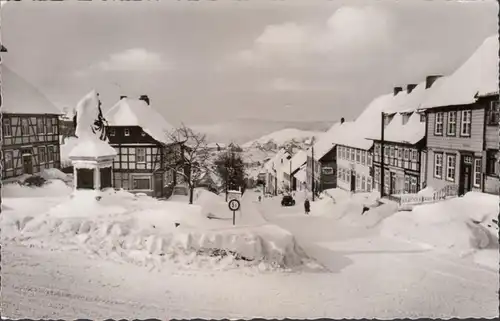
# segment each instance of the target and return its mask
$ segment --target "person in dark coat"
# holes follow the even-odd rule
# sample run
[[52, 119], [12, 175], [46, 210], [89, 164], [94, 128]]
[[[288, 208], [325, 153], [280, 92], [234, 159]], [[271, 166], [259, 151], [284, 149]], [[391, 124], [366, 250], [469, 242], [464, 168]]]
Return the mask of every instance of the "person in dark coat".
[[306, 199], [304, 203], [305, 213], [308, 214], [309, 214], [310, 210], [310, 203], [308, 199]]

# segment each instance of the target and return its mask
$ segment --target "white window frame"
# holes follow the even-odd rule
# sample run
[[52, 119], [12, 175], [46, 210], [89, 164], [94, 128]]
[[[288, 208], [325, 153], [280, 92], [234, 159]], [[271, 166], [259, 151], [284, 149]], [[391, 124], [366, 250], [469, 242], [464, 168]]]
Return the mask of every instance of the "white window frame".
[[412, 149], [411, 152], [411, 160], [415, 162], [418, 162], [418, 151], [414, 149]]
[[413, 176], [411, 176], [410, 179], [410, 192], [414, 193], [418, 192], [418, 182], [417, 177]]
[[358, 192], [361, 188], [361, 176], [360, 174], [356, 174], [355, 178], [356, 182], [355, 181], [356, 190], [358, 190]]
[[366, 155], [367, 157], [366, 151], [361, 151], [361, 163], [362, 165], [366, 165]]
[[465, 137], [469, 137], [471, 136], [471, 132], [472, 114], [471, 110], [462, 110], [461, 113], [461, 119], [460, 123], [461, 125], [460, 132], [460, 136]]
[[[434, 153], [433, 176], [436, 178], [442, 179], [443, 175], [443, 157], [444, 159], [443, 153]], [[440, 168], [441, 172], [438, 176], [437, 172], [437, 169]], [[440, 164], [438, 161], [439, 157], [440, 159]]]
[[407, 175], [405, 175], [404, 180], [404, 190], [406, 193], [410, 193], [410, 177]]
[[112, 137], [116, 136], [116, 129], [115, 128], [111, 128], [109, 132], [110, 133], [110, 137]]
[[125, 128], [124, 131], [124, 136], [128, 136], [126, 137], [130, 136], [130, 129], [129, 128]]
[[[4, 158], [5, 170], [12, 170], [14, 167], [13, 151], [11, 150], [6, 150], [4, 153]], [[10, 157], [10, 166], [7, 165], [9, 165], [7, 155], [11, 156]]]
[[[447, 114], [447, 136], [456, 136], [457, 122], [457, 111], [449, 111]], [[451, 115], [454, 115], [452, 119]], [[450, 126], [453, 125], [454, 125], [454, 127]], [[450, 130], [453, 128], [453, 131]], [[454, 119], [453, 120], [453, 121], [450, 120]]]
[[[29, 119], [24, 117], [20, 119], [21, 123], [21, 132], [22, 136], [30, 136], [29, 130], [30, 128], [28, 120]], [[26, 127], [25, 129], [25, 125], [26, 123]]]
[[334, 173], [333, 168], [334, 167], [327, 166], [326, 167], [322, 167], [322, 174], [327, 175], [332, 175]]
[[[12, 127], [11, 120], [10, 118], [6, 118], [2, 120], [2, 124], [3, 136], [6, 137], [11, 137], [12, 135]], [[6, 128], [8, 128], [8, 134], [6, 134]]]
[[369, 152], [367, 152], [367, 162], [368, 166], [372, 166], [373, 158], [371, 153]]
[[[137, 149], [136, 147], [136, 152], [135, 156], [136, 160], [136, 163], [141, 164], [146, 163], [146, 148], [142, 147], [138, 147]], [[141, 157], [140, 155], [140, 151], [142, 151], [144, 152], [143, 155], [143, 160], [140, 160], [139, 157]]]
[[46, 134], [54, 134], [54, 127], [55, 127], [53, 123], [51, 118], [47, 118], [45, 119], [46, 121]]
[[55, 159], [54, 154], [56, 153], [55, 148], [53, 145], [48, 145], [47, 148], [47, 162], [50, 163], [54, 161]]
[[[47, 154], [47, 150], [46, 146], [41, 146], [39, 147], [38, 148], [38, 156], [39, 162], [40, 164], [44, 164], [46, 163], [48, 159]], [[43, 161], [41, 155], [43, 154], [44, 155], [43, 159]], [[42, 150], [43, 152], [43, 153], [41, 152]]]
[[410, 161], [410, 150], [407, 148], [405, 148], [404, 151], [403, 159], [408, 161], [409, 159]]
[[[439, 136], [443, 135], [443, 127], [444, 113], [442, 112], [437, 112], [435, 115], [435, 123], [434, 134]], [[439, 128], [440, 130], [440, 131], [438, 130]]]
[[[452, 154], [446, 154], [446, 180], [452, 182], [456, 181], [455, 180], [456, 172], [456, 155]], [[450, 166], [450, 160], [453, 160], [453, 166]], [[450, 176], [450, 169], [452, 169], [452, 175], [454, 176]]]
[[[44, 119], [45, 118], [39, 117], [38, 117], [36, 121], [37, 133], [38, 134], [45, 134], [46, 130]], [[41, 128], [40, 126], [41, 124]]]
[[354, 148], [350, 148], [350, 159], [353, 163], [355, 160], [355, 150]]
[[366, 177], [363, 175], [361, 178], [361, 189], [362, 191], [366, 191], [367, 188], [366, 183]]
[[[481, 186], [481, 179], [482, 163], [482, 159], [480, 158], [475, 158], [474, 160], [474, 164], [473, 172], [474, 170], [473, 181], [473, 186], [476, 187], [480, 188]], [[477, 181], [479, 178], [479, 183], [477, 183]], [[479, 167], [479, 171], [478, 169]]]

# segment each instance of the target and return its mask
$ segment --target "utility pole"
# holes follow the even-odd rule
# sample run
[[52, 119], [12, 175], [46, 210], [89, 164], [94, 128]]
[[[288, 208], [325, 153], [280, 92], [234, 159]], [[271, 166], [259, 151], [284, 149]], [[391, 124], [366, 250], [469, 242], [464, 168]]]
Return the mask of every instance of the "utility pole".
[[312, 193], [312, 200], [314, 203], [315, 199], [315, 179], [314, 156], [314, 136], [312, 142], [313, 143], [311, 148], [312, 166], [312, 181], [311, 185]]
[[385, 185], [384, 183], [385, 181], [384, 158], [385, 156], [384, 149], [385, 151], [384, 144], [385, 120], [385, 116], [384, 112], [381, 112], [381, 140], [380, 147], [381, 145], [380, 160], [381, 167], [380, 170], [380, 179], [379, 177], [380, 183], [380, 192], [381, 198], [385, 196], [385, 189], [384, 191]]
[[290, 166], [289, 173], [289, 189], [291, 194], [292, 190], [292, 160], [290, 157], [289, 166], [290, 164], [289, 168]]

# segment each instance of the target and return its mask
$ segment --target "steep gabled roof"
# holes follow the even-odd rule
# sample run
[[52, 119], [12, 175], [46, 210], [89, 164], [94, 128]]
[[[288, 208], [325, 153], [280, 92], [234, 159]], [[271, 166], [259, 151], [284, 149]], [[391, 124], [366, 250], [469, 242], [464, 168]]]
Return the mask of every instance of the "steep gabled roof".
[[171, 125], [154, 109], [143, 100], [127, 98], [122, 98], [106, 113], [105, 117], [110, 126], [140, 126], [146, 133], [159, 142], [167, 144], [173, 143], [169, 137], [169, 135], [176, 129]]
[[306, 150], [307, 151], [302, 150], [298, 151], [292, 158], [291, 160], [292, 164], [292, 172], [294, 172], [298, 170], [302, 165], [307, 162], [307, 156], [310, 149]]
[[498, 62], [499, 46], [498, 35], [494, 35], [487, 38], [469, 58], [455, 72], [448, 76], [438, 79], [431, 90], [429, 97], [423, 102], [423, 108], [430, 108], [471, 104], [475, 102], [478, 97], [489, 95], [493, 93], [498, 93], [498, 80], [499, 76], [498, 71]]
[[61, 110], [52, 104], [38, 89], [4, 65], [1, 66], [1, 70], [2, 102], [1, 113], [26, 114], [42, 114], [59, 115], [63, 114]]
[[337, 140], [338, 140], [338, 136], [341, 125], [340, 122], [334, 124], [327, 132], [323, 133], [313, 145], [314, 149], [314, 156], [315, 160], [319, 160], [323, 157], [334, 147]]

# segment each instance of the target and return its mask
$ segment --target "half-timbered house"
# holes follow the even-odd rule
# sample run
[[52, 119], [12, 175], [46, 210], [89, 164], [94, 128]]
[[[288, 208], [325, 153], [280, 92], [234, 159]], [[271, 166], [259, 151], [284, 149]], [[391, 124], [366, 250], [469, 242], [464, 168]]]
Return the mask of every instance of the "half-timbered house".
[[123, 97], [106, 113], [105, 117], [108, 123], [107, 133], [110, 145], [114, 147], [117, 153], [113, 163], [113, 188], [121, 188], [133, 192], [141, 192], [156, 197], [169, 197], [172, 193], [175, 186], [183, 182], [183, 175], [178, 174], [177, 170], [184, 171], [179, 165], [184, 146], [170, 139], [172, 133], [175, 129], [150, 105], [149, 97], [143, 95], [138, 99]]
[[446, 185], [457, 185], [459, 194], [464, 194], [470, 191], [480, 191], [498, 194], [499, 185], [498, 180], [498, 167], [494, 167], [492, 158], [498, 151], [497, 139], [498, 125], [494, 123], [499, 119], [495, 110], [498, 99], [498, 53], [499, 49], [498, 36], [494, 35], [486, 39], [467, 61], [463, 64], [451, 75], [438, 79], [423, 107], [426, 113], [427, 146], [429, 159], [428, 164], [427, 177], [428, 185], [438, 190]]
[[24, 174], [36, 174], [44, 169], [60, 167], [59, 138], [59, 130], [58, 121], [61, 111], [56, 107], [41, 93], [32, 85], [7, 67], [2, 66], [2, 149], [3, 155], [2, 160], [2, 179], [11, 179]]

